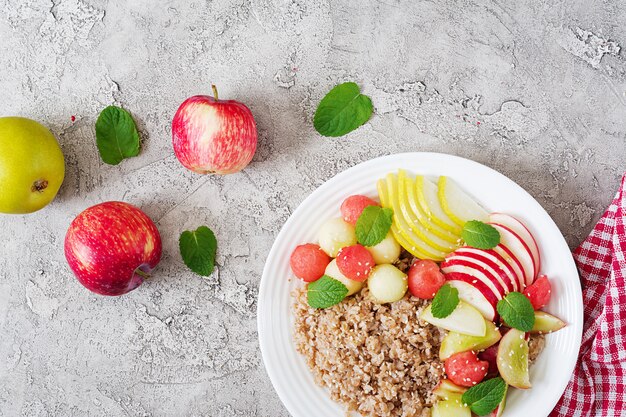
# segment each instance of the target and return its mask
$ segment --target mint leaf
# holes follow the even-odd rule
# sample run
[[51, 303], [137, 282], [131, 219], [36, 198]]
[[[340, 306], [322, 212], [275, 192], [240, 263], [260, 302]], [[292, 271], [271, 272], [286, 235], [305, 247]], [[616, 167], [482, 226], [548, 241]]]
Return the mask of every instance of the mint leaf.
[[378, 206], [366, 206], [357, 220], [355, 228], [356, 236], [359, 243], [365, 246], [374, 246], [384, 240], [392, 225], [393, 210], [389, 208], [382, 208]]
[[534, 309], [529, 299], [524, 294], [517, 292], [511, 292], [497, 303], [497, 311], [508, 326], [512, 327], [525, 332], [531, 331], [534, 325], [535, 319]]
[[467, 245], [479, 249], [492, 249], [500, 243], [500, 234], [493, 226], [476, 220], [466, 221], [462, 231], [462, 238]]
[[450, 315], [455, 309], [459, 303], [458, 290], [448, 284], [444, 284], [437, 292], [433, 300], [431, 308], [431, 312], [435, 318], [444, 318]]
[[95, 126], [96, 132], [96, 142], [101, 157], [104, 162], [111, 165], [117, 165], [124, 159], [138, 155], [139, 151], [139, 135], [134, 121], [131, 115], [124, 109], [114, 106], [109, 106], [100, 113]]
[[502, 378], [496, 377], [480, 383], [468, 389], [462, 396], [462, 401], [469, 406], [472, 412], [479, 416], [484, 416], [495, 410], [505, 397], [507, 390], [507, 385]]
[[217, 248], [217, 241], [213, 232], [207, 226], [202, 226], [194, 231], [184, 231], [179, 238], [179, 247], [184, 263], [194, 272], [202, 276], [209, 276], [213, 272]]
[[317, 109], [313, 120], [315, 129], [323, 136], [334, 137], [342, 136], [356, 129], [369, 120], [373, 112], [373, 107], [370, 97], [361, 94], [358, 85], [352, 82], [347, 82], [336, 86], [322, 99]]
[[327, 308], [335, 305], [342, 301], [346, 297], [348, 290], [344, 284], [329, 276], [325, 275], [317, 280], [308, 284], [307, 289], [307, 297], [309, 305], [314, 308]]

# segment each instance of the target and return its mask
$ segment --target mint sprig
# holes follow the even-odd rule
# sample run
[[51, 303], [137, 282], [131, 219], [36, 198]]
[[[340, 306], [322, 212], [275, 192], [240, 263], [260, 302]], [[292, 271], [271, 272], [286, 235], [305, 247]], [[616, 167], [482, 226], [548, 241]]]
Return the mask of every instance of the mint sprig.
[[217, 241], [213, 232], [207, 226], [202, 226], [194, 231], [184, 231], [179, 238], [179, 247], [184, 263], [194, 272], [202, 276], [209, 276], [213, 272], [217, 248]]
[[479, 416], [484, 416], [495, 410], [505, 397], [507, 390], [507, 385], [501, 377], [496, 377], [480, 383], [468, 389], [462, 396], [462, 401], [469, 406], [472, 412]]
[[317, 280], [308, 284], [307, 289], [307, 300], [310, 307], [322, 309], [327, 308], [335, 305], [342, 301], [347, 296], [348, 290], [346, 286], [341, 282], [329, 276], [325, 275]]
[[138, 155], [140, 146], [140, 140], [136, 125], [130, 113], [119, 107], [113, 106], [109, 106], [100, 113], [95, 126], [96, 134], [96, 143], [101, 157], [104, 162], [111, 165], [117, 165], [124, 159]]
[[458, 289], [453, 287], [448, 284], [444, 284], [437, 292], [433, 300], [431, 308], [431, 312], [435, 318], [444, 318], [450, 315], [456, 308], [459, 303]]
[[500, 243], [500, 234], [493, 226], [476, 220], [466, 221], [464, 225], [461, 236], [467, 245], [479, 249], [492, 249]]
[[504, 322], [509, 326], [525, 332], [531, 331], [534, 325], [535, 319], [534, 309], [529, 299], [524, 294], [517, 292], [511, 292], [497, 303], [497, 310]]
[[378, 206], [367, 206], [363, 211], [357, 220], [355, 230], [357, 241], [364, 246], [374, 246], [384, 240], [392, 225], [393, 214], [393, 210], [389, 208], [382, 208]]
[[356, 129], [369, 120], [373, 112], [373, 107], [370, 97], [361, 94], [358, 85], [352, 82], [347, 82], [336, 86], [321, 100], [313, 119], [315, 129], [323, 136], [334, 137], [342, 136]]

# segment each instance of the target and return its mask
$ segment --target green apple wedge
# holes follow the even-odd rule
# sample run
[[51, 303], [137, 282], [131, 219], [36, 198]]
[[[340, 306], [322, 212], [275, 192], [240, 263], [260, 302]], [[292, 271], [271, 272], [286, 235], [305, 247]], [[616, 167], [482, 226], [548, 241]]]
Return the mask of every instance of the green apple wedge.
[[483, 208], [451, 179], [445, 176], [441, 176], [438, 181], [438, 195], [441, 206], [448, 217], [452, 219], [455, 223], [461, 227], [468, 221], [475, 220], [487, 222], [489, 218], [489, 213]]
[[475, 336], [471, 336], [451, 331], [445, 336], [442, 342], [439, 353], [440, 358], [443, 362], [445, 360], [454, 354], [471, 350], [475, 350], [478, 351], [486, 349], [495, 344], [501, 339], [501, 334], [499, 330], [493, 322], [482, 319], [485, 321], [486, 329], [485, 335], [481, 337]]
[[565, 327], [567, 324], [557, 317], [545, 312], [541, 311], [535, 311], [535, 321], [533, 327], [530, 332], [531, 333], [545, 334], [554, 332], [559, 330]]
[[422, 209], [419, 204], [415, 190], [415, 180], [408, 175], [404, 170], [398, 170], [398, 193], [405, 212], [415, 220], [431, 235], [434, 242], [439, 242], [446, 250], [455, 249], [459, 246], [459, 236], [448, 231], [440, 227], [435, 223], [429, 217]]
[[421, 313], [420, 318], [429, 323], [447, 330], [471, 336], [484, 337], [487, 331], [486, 322], [482, 315], [477, 309], [463, 301], [459, 301], [458, 305], [451, 314], [444, 318], [437, 318], [433, 316], [430, 304]]
[[471, 417], [471, 411], [469, 407], [462, 402], [462, 394], [449, 394], [447, 399], [437, 401], [434, 405], [431, 412], [431, 417]]
[[433, 393], [436, 396], [441, 399], [448, 399], [452, 395], [462, 395], [468, 388], [457, 385], [448, 379], [443, 379], [445, 380], [440, 381], [438, 385], [434, 388]]
[[512, 328], [504, 335], [500, 341], [496, 360], [497, 366], [501, 376], [507, 384], [517, 388], [524, 389], [532, 388], [529, 378], [529, 346], [525, 336], [525, 332]]

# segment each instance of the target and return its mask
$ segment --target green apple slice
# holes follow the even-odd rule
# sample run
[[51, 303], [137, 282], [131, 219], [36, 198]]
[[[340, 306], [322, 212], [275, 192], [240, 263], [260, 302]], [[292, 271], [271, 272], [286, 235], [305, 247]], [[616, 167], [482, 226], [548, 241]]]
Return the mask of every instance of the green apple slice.
[[432, 221], [420, 206], [416, 195], [415, 186], [415, 181], [407, 175], [404, 170], [399, 170], [398, 175], [398, 186], [400, 198], [409, 214], [413, 217], [417, 219], [420, 225], [437, 239], [441, 239], [444, 247], [455, 249], [459, 246], [459, 236], [452, 233], [440, 227]]
[[459, 301], [458, 305], [451, 314], [444, 318], [437, 318], [433, 316], [430, 305], [421, 313], [420, 318], [431, 324], [447, 330], [471, 336], [485, 337], [487, 331], [486, 322], [482, 315], [477, 309], [462, 301]]
[[441, 176], [438, 182], [438, 197], [443, 210], [455, 223], [461, 227], [469, 220], [475, 220], [487, 222], [489, 218], [489, 213], [484, 209], [471, 197], [464, 191], [453, 181], [449, 177]]
[[507, 384], [517, 388], [524, 389], [532, 388], [529, 379], [529, 346], [523, 331], [512, 328], [501, 338], [496, 360], [498, 369], [501, 376]]
[[448, 399], [452, 396], [457, 395], [462, 395], [468, 388], [457, 385], [448, 379], [444, 379], [437, 385], [433, 391], [434, 395], [441, 399]]
[[392, 190], [389, 189], [389, 185], [386, 179], [382, 179], [378, 181], [377, 186], [382, 207], [389, 207], [394, 211], [393, 222], [391, 229], [394, 236], [400, 245], [415, 256], [421, 259], [427, 259], [442, 260], [445, 255], [444, 253], [436, 254], [431, 253], [410, 230], [404, 221], [403, 216], [399, 215], [400, 212]]
[[565, 327], [566, 323], [561, 320], [557, 317], [542, 311], [535, 311], [535, 322], [533, 327], [529, 333], [537, 333], [542, 334], [551, 333], [559, 330]]
[[438, 194], [438, 188], [436, 184], [423, 176], [416, 176], [415, 181], [415, 190], [418, 202], [420, 206], [427, 215], [427, 216], [434, 223], [457, 236], [460, 239], [462, 228], [452, 221], [443, 210], [439, 201]]
[[444, 338], [441, 345], [439, 354], [441, 361], [445, 360], [454, 354], [471, 350], [476, 350], [478, 351], [486, 349], [498, 342], [501, 338], [501, 333], [493, 322], [485, 320], [486, 328], [486, 333], [482, 337], [466, 335], [452, 331], [447, 334]]
[[462, 401], [461, 394], [452, 394], [445, 400], [440, 400], [434, 404], [431, 414], [432, 417], [471, 417], [471, 411], [469, 407], [465, 405]]

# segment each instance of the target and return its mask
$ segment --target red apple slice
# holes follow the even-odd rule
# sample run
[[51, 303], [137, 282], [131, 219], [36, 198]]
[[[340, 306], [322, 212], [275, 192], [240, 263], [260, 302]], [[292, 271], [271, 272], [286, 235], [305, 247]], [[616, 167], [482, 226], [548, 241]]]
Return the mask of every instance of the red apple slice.
[[518, 291], [522, 292], [525, 287], [525, 276], [523, 267], [521, 263], [509, 249], [502, 244], [498, 244], [496, 247], [490, 250], [504, 260], [515, 273], [515, 275], [518, 279]]
[[473, 277], [480, 282], [481, 282], [493, 293], [497, 300], [503, 299], [507, 292], [500, 284], [495, 277], [483, 270], [478, 266], [472, 263], [471, 260], [458, 259], [458, 257], [451, 256], [441, 263], [441, 269], [444, 274], [456, 272], [466, 274]]
[[507, 214], [499, 213], [492, 213], [490, 216], [490, 222], [501, 225], [510, 229], [525, 241], [533, 257], [536, 268], [535, 273], [535, 277], [539, 274], [541, 266], [540, 254], [537, 242], [529, 230], [521, 221], [514, 217]]
[[458, 294], [460, 299], [473, 306], [488, 320], [493, 321], [496, 317], [496, 305], [498, 300], [492, 292], [482, 283], [472, 276], [460, 273], [450, 273], [445, 275], [450, 285], [458, 290]]
[[[455, 251], [455, 254], [474, 257], [485, 263], [507, 283], [510, 291], [519, 291], [520, 276], [504, 258], [498, 253], [493, 250], [487, 250], [472, 248], [474, 247], [464, 246]], [[523, 276], [521, 276], [521, 280], [524, 280]]]
[[473, 251], [457, 250], [446, 259], [453, 260], [460, 260], [467, 262], [476, 267], [490, 277], [498, 286], [502, 288], [502, 294], [505, 295], [514, 290], [513, 279], [496, 265], [489, 260], [485, 258], [480, 250]]
[[501, 239], [499, 244], [508, 249], [512, 256], [516, 258], [521, 266], [524, 273], [524, 286], [528, 286], [534, 281], [535, 275], [534, 276], [535, 267], [531, 252], [522, 239], [510, 229], [500, 225], [490, 223], [500, 234]]

